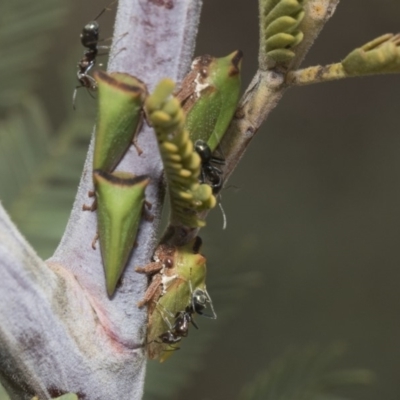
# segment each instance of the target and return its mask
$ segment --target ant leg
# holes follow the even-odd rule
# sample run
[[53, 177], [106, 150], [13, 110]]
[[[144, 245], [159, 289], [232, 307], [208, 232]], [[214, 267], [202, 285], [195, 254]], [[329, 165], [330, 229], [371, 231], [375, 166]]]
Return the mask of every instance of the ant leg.
[[90, 61], [89, 65], [87, 66], [82, 74], [84, 76], [89, 80], [92, 81], [96, 82], [95, 81], [93, 77], [92, 79], [92, 77], [88, 75], [89, 71], [92, 69], [95, 64], [95, 60], [91, 60], [93, 61]]
[[194, 321], [192, 316], [190, 320], [192, 324], [196, 329], [199, 329], [197, 324], [194, 322]]
[[[113, 58], [110, 57], [109, 62], [113, 60], [119, 53], [127, 49], [125, 48], [127, 47], [123, 47], [119, 49], [117, 49], [119, 50], [112, 54], [112, 56]], [[122, 35], [125, 36], [125, 35], [126, 34]]]
[[78, 85], [80, 86], [76, 86], [74, 90], [72, 100], [72, 104], [73, 110], [76, 110], [75, 103], [77, 92], [78, 89], [84, 86], [82, 85]]
[[[95, 79], [91, 76], [86, 73], [89, 71], [86, 71], [85, 75], [86, 77], [90, 83], [90, 85], [86, 86], [92, 90], [96, 90], [97, 86], [97, 83]], [[89, 67], [92, 68], [94, 64]]]
[[[140, 118], [139, 123], [133, 136], [132, 143], [136, 150], [139, 157], [143, 152], [143, 150], [139, 147], [138, 142], [138, 135], [141, 130], [143, 126], [143, 122], [144, 118]], [[142, 117], [144, 115], [143, 111], [142, 113]]]
[[214, 175], [213, 175], [212, 179], [210, 179], [211, 185], [213, 189], [216, 189], [216, 191], [219, 191], [222, 187], [223, 180], [221, 176], [218, 174]]
[[93, 99], [97, 98], [92, 94], [92, 92], [88, 87], [87, 91], [91, 98], [92, 97]]
[[212, 319], [216, 319], [217, 317], [217, 316], [214, 309], [212, 301], [206, 289], [205, 288], [204, 292], [206, 296], [206, 301], [210, 304], [210, 308], [211, 308], [212, 315], [210, 315], [202, 313], [201, 315], [208, 318]]
[[206, 174], [204, 170], [204, 168], [201, 169], [200, 177], [200, 181], [201, 183], [205, 183], [206, 181]]
[[[84, 211], [90, 211], [92, 212], [96, 210], [97, 208], [97, 199], [95, 199], [92, 204], [92, 205], [89, 206], [85, 204], [83, 204], [82, 209]], [[90, 194], [89, 197], [91, 197]]]
[[212, 158], [211, 156], [210, 162], [220, 165], [225, 165], [225, 160], [221, 158], [213, 156]]
[[136, 150], [139, 157], [143, 152], [143, 151], [139, 146], [136, 139], [134, 139], [132, 143], [132, 144]]
[[221, 175], [223, 173], [221, 169], [215, 166], [212, 166], [212, 170], [215, 172], [217, 172], [217, 174]]
[[223, 224], [222, 229], [225, 230], [227, 226], [227, 218], [221, 202], [220, 200], [218, 203], [218, 207], [219, 206], [222, 216], [223, 220]]
[[[111, 48], [111, 46], [105, 46], [101, 45], [103, 46], [97, 46], [97, 50], [110, 50]], [[109, 41], [113, 39], [113, 37], [107, 37], [109, 38], [101, 39], [100, 39], [97, 41], [98, 43], [101, 42]], [[129, 33], [127, 32], [118, 37], [117, 40], [118, 41], [122, 38], [126, 36]], [[97, 54], [97, 56], [102, 55], [108, 54], [109, 53], [105, 53], [101, 54]], [[124, 48], [121, 49], [117, 52], [123, 51], [121, 50], [126, 50], [125, 46]]]
[[167, 309], [159, 303], [157, 303], [156, 308], [157, 310], [160, 314], [163, 320], [169, 328], [171, 331], [173, 328], [173, 326], [169, 319], [170, 317], [173, 321], [175, 319], [173, 314]]
[[113, 0], [108, 6], [104, 7], [96, 17], [94, 20], [94, 21], [98, 21], [96, 20], [106, 11], [111, 11], [111, 9], [109, 7], [113, 5], [117, 0]]
[[[112, 35], [111, 37], [100, 39], [96, 42], [98, 43], [112, 40], [114, 38]], [[119, 36], [115, 39], [119, 40], [126, 36], [130, 32], [125, 32], [124, 34], [118, 35]], [[111, 46], [97, 46], [97, 49], [110, 49]]]
[[96, 243], [99, 237], [99, 235], [97, 232], [91, 244], [92, 249], [95, 250], [96, 250]]

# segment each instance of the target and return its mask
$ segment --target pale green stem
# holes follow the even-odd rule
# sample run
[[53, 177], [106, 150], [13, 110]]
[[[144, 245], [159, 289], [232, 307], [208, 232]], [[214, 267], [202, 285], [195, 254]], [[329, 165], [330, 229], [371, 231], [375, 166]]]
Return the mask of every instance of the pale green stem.
[[309, 84], [326, 82], [339, 79], [348, 78], [349, 76], [345, 71], [341, 63], [337, 63], [324, 66], [314, 66], [303, 69], [298, 70], [289, 72], [286, 77], [286, 84], [300, 86]]

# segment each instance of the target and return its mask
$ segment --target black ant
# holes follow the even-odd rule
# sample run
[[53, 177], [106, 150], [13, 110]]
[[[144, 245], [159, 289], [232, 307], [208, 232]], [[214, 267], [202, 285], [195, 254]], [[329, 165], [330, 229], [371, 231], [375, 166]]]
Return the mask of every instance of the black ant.
[[[175, 322], [172, 328], [159, 336], [161, 343], [172, 345], [177, 343], [181, 341], [182, 337], [187, 337], [189, 328], [189, 324], [192, 323], [195, 328], [198, 329], [197, 324], [193, 321], [192, 315], [194, 312], [193, 308], [189, 305], [184, 311], [178, 312], [175, 316]], [[180, 348], [173, 348], [174, 350], [178, 350]]]
[[[192, 295], [192, 300], [190, 305], [186, 307], [185, 311], [178, 312], [175, 316], [175, 322], [171, 329], [158, 336], [162, 343], [172, 345], [180, 342], [183, 337], [187, 337], [190, 323], [198, 330], [198, 326], [194, 321], [192, 316], [196, 313], [200, 315], [214, 319], [217, 317], [213, 308], [212, 302], [207, 292], [197, 288]], [[203, 312], [206, 307], [208, 302], [210, 304], [212, 315], [204, 314]], [[174, 351], [180, 349], [174, 347]]]
[[116, 1], [114, 1], [107, 7], [103, 8], [93, 21], [91, 21], [85, 25], [80, 35], [81, 43], [86, 49], [82, 58], [79, 62], [78, 65], [77, 77], [80, 85], [76, 86], [73, 95], [73, 107], [75, 110], [75, 100], [78, 88], [85, 87], [90, 91], [88, 92], [96, 90], [97, 84], [94, 78], [88, 74], [95, 64], [99, 49], [109, 49], [109, 46], [98, 46], [99, 38], [99, 24], [96, 20]]
[[[190, 322], [196, 329], [199, 329], [193, 318], [193, 314], [197, 314], [214, 319], [218, 318], [213, 307], [212, 300], [204, 287], [204, 290], [198, 288], [193, 291], [190, 279], [189, 282], [191, 297], [190, 304], [186, 307], [184, 311], [180, 311], [175, 314], [175, 320], [172, 326], [169, 321], [163, 317], [165, 322], [167, 323], [170, 329], [158, 336], [158, 340], [154, 340], [157, 343], [169, 344], [171, 348], [164, 351], [174, 351], [179, 350], [179, 347], [172, 346], [181, 341], [183, 337], [187, 337], [188, 335]], [[207, 303], [210, 304], [212, 315], [204, 314], [203, 312], [207, 307]], [[199, 241], [201, 242], [200, 238], [197, 239], [197, 246]]]
[[212, 188], [213, 194], [217, 194], [222, 188], [224, 182], [222, 175], [222, 170], [213, 164], [221, 165], [225, 165], [225, 159], [213, 156], [210, 148], [206, 142], [202, 140], [197, 140], [195, 143], [195, 150], [199, 155], [201, 159], [202, 165], [200, 182], [205, 183], [207, 180]]

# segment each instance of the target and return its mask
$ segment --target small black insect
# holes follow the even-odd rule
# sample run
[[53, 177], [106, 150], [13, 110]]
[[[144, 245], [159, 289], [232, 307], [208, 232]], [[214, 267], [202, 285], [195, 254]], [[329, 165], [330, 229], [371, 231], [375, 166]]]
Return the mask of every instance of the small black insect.
[[[97, 86], [95, 79], [88, 74], [95, 64], [99, 49], [109, 49], [109, 46], [98, 46], [99, 38], [99, 24], [96, 20], [109, 8], [105, 7], [97, 16], [96, 18], [85, 25], [80, 35], [81, 43], [86, 49], [81, 60], [78, 63], [77, 78], [80, 84], [81, 85], [76, 86], [73, 95], [73, 107], [75, 110], [75, 100], [78, 88], [86, 87], [89, 92], [95, 90]], [[114, 3], [113, 1], [110, 5]]]
[[[191, 309], [193, 310], [192, 313], [194, 313], [194, 312], [198, 314], [212, 319], [216, 319], [217, 317], [215, 312], [213, 306], [211, 299], [207, 292], [200, 289], [196, 289], [192, 294], [192, 300]], [[207, 304], [209, 304], [211, 309], [212, 314], [211, 315], [203, 313], [205, 312], [203, 311], [207, 308]]]
[[[175, 322], [172, 328], [166, 332], [165, 332], [159, 336], [161, 343], [172, 345], [180, 342], [183, 337], [187, 337], [190, 323], [197, 329], [199, 328], [193, 320], [192, 315], [194, 312], [191, 306], [188, 306], [185, 311], [178, 312], [175, 317]], [[172, 350], [178, 350], [178, 347], [173, 347]]]
[[197, 140], [195, 143], [195, 150], [199, 155], [202, 162], [202, 166], [200, 180], [203, 183], [209, 183], [212, 188], [213, 194], [217, 194], [222, 188], [224, 182], [222, 175], [222, 170], [213, 164], [221, 165], [225, 165], [225, 159], [213, 156], [210, 148], [206, 142], [202, 140]]

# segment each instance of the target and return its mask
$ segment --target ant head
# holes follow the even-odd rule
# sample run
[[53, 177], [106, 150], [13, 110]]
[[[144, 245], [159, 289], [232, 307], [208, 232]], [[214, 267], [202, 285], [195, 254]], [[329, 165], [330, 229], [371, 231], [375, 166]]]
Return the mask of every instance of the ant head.
[[211, 159], [212, 155], [212, 153], [208, 145], [205, 141], [198, 139], [195, 143], [195, 150], [199, 155], [202, 161], [203, 162], [207, 162]]
[[[211, 299], [206, 290], [203, 291], [202, 289], [196, 289], [192, 294], [192, 307], [195, 312], [206, 317], [208, 317], [214, 319], [217, 317], [215, 312], [213, 306]], [[204, 309], [207, 307], [207, 303], [209, 303], [211, 309], [212, 315], [208, 315], [203, 313]]]
[[206, 307], [207, 298], [206, 297], [204, 291], [200, 289], [196, 289], [192, 294], [192, 298], [193, 308], [196, 313], [201, 314]]
[[85, 47], [91, 48], [92, 47], [96, 47], [99, 39], [99, 25], [97, 21], [92, 21], [87, 24], [84, 27], [80, 36], [82, 45]]

